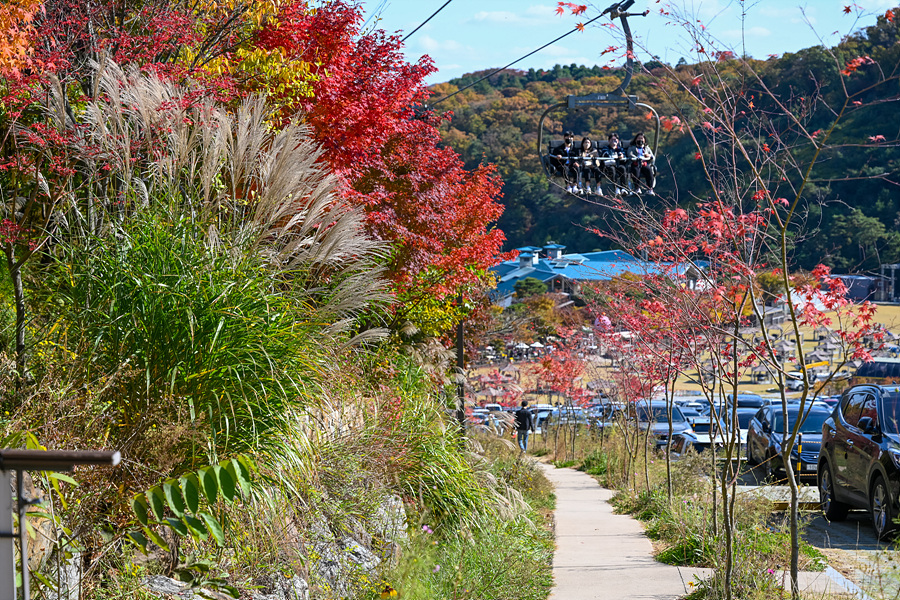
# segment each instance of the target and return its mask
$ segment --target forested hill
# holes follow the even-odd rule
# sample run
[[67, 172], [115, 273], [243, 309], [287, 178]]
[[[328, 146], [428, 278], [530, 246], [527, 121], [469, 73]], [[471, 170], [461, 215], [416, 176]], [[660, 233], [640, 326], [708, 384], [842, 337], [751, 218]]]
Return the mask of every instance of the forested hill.
[[[571, 252], [604, 249], [603, 240], [584, 228], [603, 224], [592, 204], [552, 191], [542, 175], [537, 150], [538, 125], [542, 112], [566, 96], [615, 91], [622, 79], [621, 71], [573, 65], [534, 71], [506, 70], [437, 106], [454, 114], [442, 129], [444, 142], [458, 151], [471, 169], [484, 161], [495, 163], [504, 181], [505, 212], [498, 224], [507, 236], [507, 249], [553, 241], [566, 245]], [[797, 266], [807, 269], [823, 261], [838, 272], [877, 271], [880, 263], [900, 262], [900, 152], [895, 141], [900, 135], [900, 113], [894, 100], [858, 106], [835, 130], [830, 140], [832, 145], [851, 144], [848, 148], [831, 152], [818, 165], [804, 195], [810, 209], [803, 238], [794, 249]], [[870, 56], [876, 61], [894, 65], [900, 48], [897, 25], [881, 17], [877, 25], [858, 32], [833, 49], [838, 61], [825, 48], [815, 47], [751, 63], [767, 86], [781, 98], [810, 108], [803, 117], [808, 131], [827, 129], [845, 98], [840, 71], [851, 57]], [[657, 192], [674, 195], [686, 202], [704, 195], [708, 187], [690, 137], [673, 126], [661, 134], [658, 165], [661, 171]], [[552, 113], [545, 123], [545, 134], [559, 139], [564, 128], [600, 141], [612, 130], [625, 139], [653, 128], [646, 112], [591, 110]], [[678, 114], [672, 102], [678, 102], [683, 115], [693, 116], [688, 96], [667, 98], [656, 83], [666, 72], [664, 64], [648, 63], [635, 76], [627, 92], [653, 106], [662, 117]], [[486, 75], [486, 70], [431, 87], [438, 99]], [[875, 67], [864, 73], [855, 71], [852, 83], [859, 89], [879, 76]], [[702, 71], [701, 65], [678, 64], [674, 75], [687, 79]], [[883, 135], [884, 143], [872, 145], [869, 137]], [[897, 83], [886, 95], [883, 91], [878, 100], [897, 94]]]

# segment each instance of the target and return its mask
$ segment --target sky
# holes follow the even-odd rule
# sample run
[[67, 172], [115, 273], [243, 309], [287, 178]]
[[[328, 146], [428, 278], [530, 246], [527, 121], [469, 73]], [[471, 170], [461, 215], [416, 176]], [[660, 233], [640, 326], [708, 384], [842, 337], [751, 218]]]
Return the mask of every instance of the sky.
[[[504, 66], [596, 16], [614, 0], [605, 0], [589, 6], [587, 13], [579, 17], [556, 15], [556, 1], [538, 0], [453, 0], [406, 41], [405, 50], [408, 60], [415, 61], [425, 53], [432, 58], [439, 71], [427, 79], [428, 84], [439, 83], [472, 72]], [[668, 0], [681, 10], [699, 20], [724, 47], [741, 52], [741, 13], [746, 11], [743, 31], [748, 55], [763, 59], [770, 55], [792, 52], [821, 43], [833, 46], [843, 35], [875, 23], [877, 15], [899, 4], [897, 0], [807, 0]], [[605, 16], [581, 32], [576, 32], [514, 66], [518, 69], [549, 68], [556, 64], [605, 65], [612, 55], [600, 56], [604, 48], [621, 43], [621, 33], [599, 24], [610, 20]], [[647, 17], [628, 18], [638, 46], [637, 58], [645, 62], [654, 58], [674, 64], [683, 56], [690, 59], [689, 44], [678, 28], [657, 12], [666, 3], [655, 0], [636, 0], [631, 12], [652, 11]], [[389, 32], [411, 33], [447, 0], [360, 0], [368, 26], [376, 26]], [[852, 8], [849, 14], [844, 13], [844, 6]]]

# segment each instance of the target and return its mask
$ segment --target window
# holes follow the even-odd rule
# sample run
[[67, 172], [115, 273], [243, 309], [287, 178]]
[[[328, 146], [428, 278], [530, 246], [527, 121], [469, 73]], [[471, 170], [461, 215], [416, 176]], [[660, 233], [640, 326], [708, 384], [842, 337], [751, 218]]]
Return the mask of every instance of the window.
[[843, 416], [843, 420], [850, 426], [856, 427], [862, 414], [863, 407], [868, 396], [865, 392], [859, 392], [850, 395], [847, 401], [843, 402], [841, 411]]
[[886, 393], [882, 397], [882, 411], [883, 419], [881, 423], [882, 430], [886, 433], [900, 434], [900, 392], [895, 391]]
[[876, 425], [879, 423], [875, 396], [872, 394], [866, 394], [864, 402], [863, 401], [862, 412], [860, 418], [869, 416]]

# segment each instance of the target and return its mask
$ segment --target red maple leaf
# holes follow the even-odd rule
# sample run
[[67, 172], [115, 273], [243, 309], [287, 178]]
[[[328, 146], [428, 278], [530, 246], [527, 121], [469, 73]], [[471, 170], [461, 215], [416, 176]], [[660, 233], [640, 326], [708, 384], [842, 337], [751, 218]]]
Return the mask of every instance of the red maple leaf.
[[878, 134], [879, 135], [869, 136], [869, 140], [876, 143], [882, 142], [886, 141], [884, 135]]
[[692, 79], [690, 85], [694, 86], [698, 85], [702, 77], [702, 74], [701, 74]]
[[893, 10], [887, 10], [885, 14], [885, 19], [889, 22], [893, 22], [894, 18], [894, 14]]
[[852, 10], [850, 6], [845, 6], [843, 9], [843, 13], [846, 14], [847, 14], [851, 13], [851, 9]]

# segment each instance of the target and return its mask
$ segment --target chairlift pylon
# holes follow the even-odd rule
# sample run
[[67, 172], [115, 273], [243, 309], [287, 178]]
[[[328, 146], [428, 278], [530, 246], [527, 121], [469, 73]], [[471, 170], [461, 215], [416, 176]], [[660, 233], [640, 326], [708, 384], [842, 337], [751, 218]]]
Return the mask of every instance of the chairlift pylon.
[[[637, 96], [625, 94], [632, 78], [634, 67], [634, 51], [633, 38], [627, 18], [633, 16], [648, 16], [649, 10], [639, 13], [628, 13], [627, 10], [634, 4], [635, 0], [625, 0], [613, 4], [603, 11], [600, 15], [608, 14], [611, 20], [620, 19], [626, 40], [626, 55], [625, 76], [617, 89], [610, 93], [603, 92], [581, 96], [568, 95], [564, 102], [558, 103], [547, 108], [541, 116], [539, 123], [537, 148], [540, 162], [546, 177], [550, 184], [571, 195], [575, 195], [570, 186], [560, 184], [559, 180], [567, 181], [560, 163], [552, 151], [563, 145], [558, 142], [548, 141], [545, 154], [544, 137], [544, 123], [550, 113], [561, 110], [573, 111], [596, 107], [632, 111], [639, 107], [649, 110], [655, 120], [655, 132], [652, 148], [651, 172], [655, 183], [655, 165], [661, 130], [661, 121], [657, 112], [651, 105], [640, 102]], [[640, 190], [636, 184], [634, 191], [626, 186], [622, 191], [626, 193], [636, 193]], [[609, 167], [614, 161], [600, 159]]]

